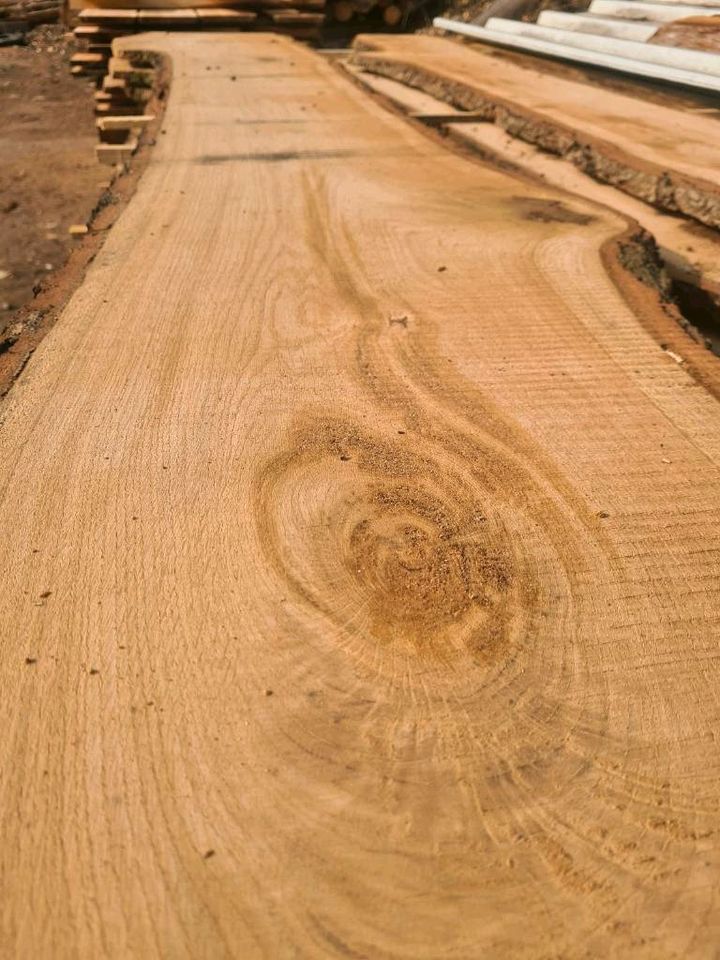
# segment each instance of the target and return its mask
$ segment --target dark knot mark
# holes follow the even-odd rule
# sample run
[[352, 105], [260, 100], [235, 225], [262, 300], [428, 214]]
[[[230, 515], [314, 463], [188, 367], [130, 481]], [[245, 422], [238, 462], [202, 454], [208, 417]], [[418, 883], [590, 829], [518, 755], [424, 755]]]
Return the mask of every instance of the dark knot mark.
[[226, 163], [250, 163], [254, 162], [277, 163], [293, 161], [337, 159], [343, 159], [358, 156], [358, 152], [350, 150], [299, 150], [297, 151], [287, 151], [244, 153], [217, 155], [204, 155], [197, 158], [195, 162], [201, 165], [208, 165]]
[[[432, 446], [409, 452], [406, 441], [382, 437], [339, 418], [313, 420], [297, 429], [284, 451], [270, 461], [258, 475], [255, 504], [259, 535], [268, 558], [291, 590], [306, 603], [325, 614], [343, 633], [385, 644], [399, 644], [421, 656], [449, 660], [463, 653], [487, 663], [495, 659], [509, 642], [518, 616], [523, 616], [525, 602], [535, 591], [525, 570], [519, 572], [510, 532], [506, 529], [502, 511], [495, 511], [493, 485], [480, 482], [453, 458]], [[343, 475], [333, 474], [341, 461]]]
[[572, 209], [560, 201], [535, 197], [513, 197], [511, 201], [523, 219], [530, 221], [542, 222], [546, 223], [553, 222], [586, 225], [596, 221], [595, 217]]

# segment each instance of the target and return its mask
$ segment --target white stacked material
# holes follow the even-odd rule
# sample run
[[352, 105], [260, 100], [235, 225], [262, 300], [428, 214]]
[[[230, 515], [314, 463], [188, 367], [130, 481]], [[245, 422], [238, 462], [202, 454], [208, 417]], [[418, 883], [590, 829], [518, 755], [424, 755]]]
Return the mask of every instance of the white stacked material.
[[[696, 6], [707, 8], [718, 8], [720, 5], [717, 0], [693, 0], [689, 3], [685, 3], [684, 0], [652, 0], [652, 2], [665, 5], [670, 5], [681, 8], [689, 6]], [[714, 11], [711, 9], [707, 11], [708, 15], [712, 15]]]
[[607, 17], [613, 17], [631, 20], [649, 21], [659, 23], [670, 22], [692, 16], [701, 16], [720, 15], [720, 6], [716, 0], [714, 5], [685, 4], [671, 3], [664, 0], [654, 0], [654, 2], [645, 2], [645, 0], [592, 0], [589, 9], [589, 13]]
[[[558, 43], [534, 37], [473, 25], [438, 17], [432, 22], [435, 27], [489, 43], [553, 57], [560, 59], [603, 68], [641, 77], [708, 91], [720, 92], [720, 77], [692, 70], [688, 70], [665, 64], [640, 60], [617, 54], [576, 47], [566, 42]], [[656, 49], [668, 50], [673, 48], [660, 47]], [[566, 36], [578, 36], [568, 32]], [[699, 51], [692, 54], [698, 57]]]
[[540, 13], [537, 22], [541, 26], [611, 37], [642, 42], [648, 41], [659, 28], [659, 24], [653, 23], [632, 22], [607, 18], [579, 13], [575, 14], [559, 11], [547, 10]]
[[656, 65], [662, 68], [671, 68], [720, 78], [720, 55], [708, 52], [651, 44], [548, 27], [537, 24], [499, 18], [490, 18], [486, 25], [487, 30], [523, 38], [579, 48], [583, 50], [625, 58], [635, 62]]

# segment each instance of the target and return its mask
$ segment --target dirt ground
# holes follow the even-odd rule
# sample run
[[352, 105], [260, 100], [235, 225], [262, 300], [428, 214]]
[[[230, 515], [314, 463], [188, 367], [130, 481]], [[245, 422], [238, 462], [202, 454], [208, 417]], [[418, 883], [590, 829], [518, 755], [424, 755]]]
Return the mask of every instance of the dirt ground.
[[109, 182], [108, 170], [96, 162], [94, 148], [97, 141], [93, 115], [92, 84], [70, 76], [68, 61], [76, 46], [61, 26], [40, 26], [30, 33], [28, 45], [0, 49], [0, 112], [3, 134], [0, 138], [0, 337], [16, 309], [33, 298], [33, 286], [66, 261], [72, 242], [67, 231], [71, 224], [86, 221], [94, 207], [103, 184]]

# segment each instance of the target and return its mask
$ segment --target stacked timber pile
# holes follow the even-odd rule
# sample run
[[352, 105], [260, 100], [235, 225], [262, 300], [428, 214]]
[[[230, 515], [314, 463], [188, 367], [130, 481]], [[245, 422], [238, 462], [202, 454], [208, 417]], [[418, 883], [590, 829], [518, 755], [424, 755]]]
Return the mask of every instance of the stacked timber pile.
[[140, 135], [154, 121], [155, 117], [145, 112], [154, 95], [157, 75], [157, 60], [133, 53], [130, 58], [112, 56], [105, 66], [106, 72], [95, 95], [95, 110], [99, 141], [95, 151], [99, 161], [113, 166], [126, 163], [137, 149]]
[[335, 0], [331, 4], [328, 11], [329, 18], [340, 23], [348, 23], [358, 16], [364, 16], [368, 14], [376, 14], [386, 27], [393, 28], [406, 25], [411, 15], [425, 4], [427, 0]]
[[61, 0], [0, 0], [0, 21], [4, 20], [21, 21], [32, 24], [51, 23], [57, 21], [60, 17], [62, 6]]
[[315, 39], [324, 21], [325, 0], [235, 0], [228, 6], [217, 4], [210, 0], [142, 0], [108, 0], [111, 6], [99, 0], [89, 6], [81, 0], [70, 0], [68, 15], [69, 23], [102, 28], [103, 32], [119, 35], [154, 29], [170, 30], [243, 29], [271, 31], [289, 34], [299, 39]]

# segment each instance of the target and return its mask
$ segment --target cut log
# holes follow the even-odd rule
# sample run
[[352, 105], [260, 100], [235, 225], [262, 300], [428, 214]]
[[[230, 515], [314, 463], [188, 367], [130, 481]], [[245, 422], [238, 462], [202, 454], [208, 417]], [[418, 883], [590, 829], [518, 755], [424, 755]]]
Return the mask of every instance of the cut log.
[[332, 15], [334, 20], [341, 23], [347, 23], [353, 18], [355, 11], [353, 4], [348, 0], [337, 0], [332, 5]]
[[400, 23], [403, 17], [403, 8], [394, 2], [385, 7], [382, 13], [382, 17], [385, 24], [390, 27], [395, 27]]

